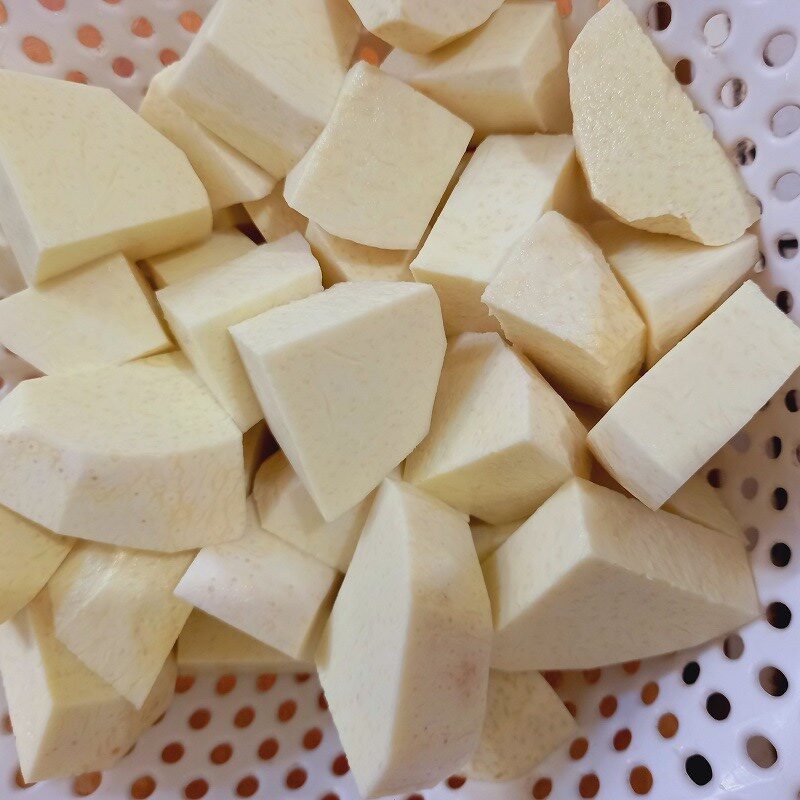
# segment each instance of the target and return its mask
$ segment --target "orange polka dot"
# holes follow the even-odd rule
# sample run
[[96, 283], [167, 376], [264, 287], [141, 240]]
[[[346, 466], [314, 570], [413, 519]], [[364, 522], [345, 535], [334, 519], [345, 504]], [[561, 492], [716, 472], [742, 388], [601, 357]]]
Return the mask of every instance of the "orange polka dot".
[[653, 779], [652, 774], [649, 769], [645, 766], [640, 765], [632, 769], [629, 776], [629, 783], [635, 794], [640, 795], [645, 795], [649, 793], [653, 786]]
[[224, 695], [228, 694], [236, 687], [237, 679], [235, 675], [227, 674], [219, 678], [216, 684], [216, 690], [217, 694]]
[[305, 783], [307, 779], [307, 772], [302, 768], [298, 767], [291, 770], [286, 776], [285, 783], [288, 788], [292, 790], [296, 790], [302, 787]]
[[273, 738], [268, 738], [261, 743], [258, 750], [258, 755], [261, 760], [271, 760], [277, 753], [279, 749], [279, 744], [277, 740]]
[[168, 66], [173, 63], [177, 62], [180, 58], [179, 54], [175, 51], [169, 48], [165, 48], [159, 52], [159, 59], [164, 66]]
[[569, 701], [565, 701], [564, 705], [573, 717], [574, 719], [577, 715], [577, 707], [573, 702]]
[[203, 779], [196, 779], [188, 783], [184, 788], [184, 797], [188, 800], [200, 800], [200, 798], [204, 797], [208, 791], [208, 783]]
[[[334, 760], [331, 765], [331, 770], [334, 775], [339, 776], [345, 775], [349, 770], [349, 763], [345, 754], [341, 752]], [[448, 779], [448, 781], [452, 779]]]
[[635, 674], [639, 670], [641, 662], [639, 661], [631, 661], [623, 663], [623, 670], [628, 674]]
[[297, 705], [295, 701], [291, 700], [286, 700], [279, 706], [277, 714], [278, 719], [282, 722], [287, 722], [293, 718], [297, 709]]
[[627, 729], [622, 729], [617, 732], [614, 737], [613, 742], [614, 749], [619, 752], [626, 750], [629, 746], [632, 740], [632, 734], [630, 730], [626, 728]]
[[236, 727], [243, 728], [248, 727], [253, 721], [255, 717], [255, 712], [253, 708], [248, 706], [242, 708], [237, 711], [234, 717], [234, 724]]
[[459, 789], [466, 783], [466, 778], [462, 776], [452, 776], [447, 779], [446, 783], [449, 788], [454, 790]]
[[151, 796], [155, 790], [156, 786], [156, 782], [151, 776], [147, 775], [137, 779], [131, 784], [130, 791], [130, 795], [133, 800], [145, 800]]
[[600, 782], [596, 774], [587, 774], [582, 777], [579, 783], [579, 793], [582, 798], [593, 798], [598, 794], [600, 787]]
[[259, 780], [254, 776], [250, 775], [241, 779], [237, 784], [236, 791], [237, 796], [242, 797], [250, 797], [255, 794], [259, 787]]
[[327, 711], [329, 707], [326, 699], [323, 690], [323, 692], [320, 692], [318, 699], [318, 705], [323, 711]]
[[583, 670], [583, 676], [586, 683], [592, 685], [596, 683], [600, 680], [602, 674], [600, 669], [593, 669], [589, 670]]
[[606, 695], [601, 701], [599, 705], [599, 713], [605, 718], [610, 718], [616, 712], [618, 705], [617, 699], [612, 695]]
[[102, 773], [96, 772], [85, 773], [74, 778], [73, 783], [73, 795], [80, 797], [85, 797], [91, 795], [100, 787], [102, 780]]
[[191, 33], [196, 33], [200, 28], [202, 24], [202, 17], [194, 11], [189, 10], [181, 13], [178, 18], [180, 25], [187, 31]]
[[51, 11], [56, 12], [63, 10], [65, 6], [65, 0], [39, 0], [40, 5], [47, 10]]
[[679, 719], [672, 713], [669, 712], [662, 715], [659, 720], [657, 725], [660, 735], [665, 738], [671, 738], [676, 735], [679, 728]]
[[13, 733], [13, 729], [10, 717], [7, 713], [2, 716], [2, 731], [7, 734]]
[[114, 5], [118, 4], [122, 1], [120, 0], [104, 0], [107, 4]]
[[131, 60], [125, 57], [117, 57], [112, 62], [112, 68], [115, 74], [123, 78], [128, 78], [132, 76], [135, 70], [135, 66]]
[[66, 73], [65, 78], [66, 80], [77, 83], [86, 84], [88, 83], [88, 79], [86, 75], [82, 72], [75, 70], [71, 70]]
[[146, 17], [138, 17], [131, 23], [131, 32], [136, 36], [142, 38], [147, 38], [153, 35], [154, 30], [151, 22]]
[[211, 714], [208, 709], [202, 708], [194, 711], [189, 718], [188, 723], [191, 728], [198, 730], [204, 728], [210, 720]]
[[308, 750], [312, 750], [319, 746], [323, 738], [323, 732], [318, 728], [312, 728], [305, 733], [303, 739], [303, 747]]
[[265, 673], [258, 676], [256, 683], [256, 687], [259, 692], [265, 692], [270, 690], [276, 682], [277, 676], [274, 674]]
[[182, 744], [178, 742], [173, 742], [168, 744], [162, 749], [161, 756], [162, 761], [169, 764], [176, 763], [183, 757], [185, 750]]
[[211, 762], [218, 765], [226, 763], [231, 758], [233, 751], [232, 745], [226, 743], [218, 744], [210, 751], [209, 758]]
[[52, 63], [52, 51], [50, 47], [46, 42], [39, 38], [34, 36], [25, 36], [22, 41], [22, 49], [27, 58], [37, 64], [47, 64]]
[[581, 737], [574, 740], [569, 747], [569, 751], [570, 757], [574, 760], [580, 760], [588, 751], [589, 747], [589, 743], [587, 739], [583, 737]]
[[84, 46], [91, 49], [97, 49], [103, 44], [103, 38], [101, 32], [95, 26], [88, 24], [84, 24], [79, 27], [77, 33], [78, 41]]
[[195, 677], [190, 675], [178, 675], [176, 679], [175, 690], [176, 693], [181, 694], [190, 690], [195, 685]]
[[8, 19], [8, 13], [4, 3], [0, 0], [0, 26], [6, 23]]
[[[330, 793], [325, 794], [321, 799], [322, 800], [340, 800], [340, 798], [338, 794], [330, 792]], [[420, 796], [420, 800], [424, 800], [425, 799]]]
[[295, 676], [295, 681], [298, 683], [303, 683], [308, 681], [311, 677], [310, 673], [297, 673]]
[[537, 780], [532, 789], [532, 797], [536, 800], [546, 800], [549, 796], [552, 790], [552, 781], [548, 778], [544, 778]]
[[657, 683], [653, 682], [648, 682], [643, 688], [641, 692], [641, 699], [643, 704], [650, 705], [655, 702], [659, 694], [659, 687]]
[[563, 673], [560, 671], [546, 671], [541, 674], [554, 690], [556, 690], [563, 684]]

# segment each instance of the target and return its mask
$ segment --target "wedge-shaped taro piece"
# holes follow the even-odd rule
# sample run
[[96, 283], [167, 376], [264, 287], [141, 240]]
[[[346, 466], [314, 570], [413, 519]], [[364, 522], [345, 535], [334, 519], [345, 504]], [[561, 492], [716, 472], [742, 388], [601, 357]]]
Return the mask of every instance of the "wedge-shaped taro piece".
[[213, 7], [186, 54], [177, 65], [167, 87], [169, 97], [202, 124], [276, 178], [281, 179], [313, 143], [330, 116], [359, 35], [359, 21], [346, 0], [315, 0], [299, 3], [294, 0], [222, 0]]
[[247, 529], [242, 538], [234, 542], [202, 549], [175, 589], [175, 594], [200, 609], [295, 659], [311, 660], [320, 634], [331, 608], [340, 580], [338, 571], [302, 552], [261, 528], [255, 504], [249, 499]]
[[[613, 0], [588, 21], [569, 52], [569, 78], [576, 147], [593, 197], [618, 218], [635, 227], [659, 233], [671, 234], [710, 245], [723, 245], [738, 239], [760, 215], [756, 201], [747, 191], [733, 163], [699, 115], [624, 0]], [[668, 158], [658, 143], [671, 142]]]
[[310, 222], [305, 233], [313, 253], [319, 261], [324, 283], [328, 288], [336, 283], [348, 281], [380, 280], [387, 281], [414, 281], [413, 275], [408, 267], [416, 254], [417, 250], [391, 250], [363, 245], [331, 235], [314, 222]]
[[645, 343], [645, 326], [632, 303], [610, 269], [601, 251], [583, 229], [557, 212], [547, 212], [511, 250], [507, 259], [484, 293], [482, 299], [499, 322], [507, 339], [522, 350], [563, 394], [574, 400], [605, 408], [614, 404], [638, 377], [644, 359]]
[[709, 247], [673, 236], [652, 234], [611, 221], [597, 223], [590, 227], [590, 233], [602, 250], [616, 276], [628, 293], [647, 324], [647, 342], [646, 365], [651, 367], [722, 302], [740, 286], [759, 259], [758, 240], [753, 234], [747, 233], [728, 245]]
[[473, 126], [478, 142], [490, 134], [527, 133], [566, 133], [572, 129], [567, 72], [567, 48], [557, 7], [547, 0], [520, 3], [513, 0], [500, 7], [485, 24], [450, 44], [428, 55], [419, 55], [396, 48], [384, 61], [381, 68], [436, 101]]
[[121, 253], [103, 257], [85, 266], [0, 301], [0, 343], [45, 374], [64, 375], [122, 363], [173, 348], [154, 311], [152, 293], [139, 272]]
[[274, 674], [279, 673], [313, 672], [315, 668], [314, 663], [297, 661], [235, 628], [195, 608], [189, 616], [177, 642], [177, 664], [182, 674], [198, 675], [208, 673], [218, 675], [223, 671], [243, 674], [262, 673]]
[[406, 461], [404, 479], [445, 501], [454, 508], [495, 525], [526, 518], [571, 475], [588, 476], [590, 461], [585, 445], [586, 431], [567, 405], [524, 357], [506, 345], [497, 334], [463, 334], [450, 340], [428, 435]]
[[482, 564], [493, 609], [495, 633], [492, 664], [500, 670], [582, 669], [653, 656], [697, 645], [747, 623], [759, 614], [759, 606], [745, 547], [734, 538], [663, 511], [651, 511], [635, 499], [577, 478], [565, 484], [504, 544]]
[[461, 767], [478, 743], [484, 714], [492, 633], [487, 597], [466, 518], [426, 494], [400, 481], [390, 480], [383, 482], [315, 655], [321, 683], [361, 796], [368, 798], [412, 792], [431, 787]]
[[308, 220], [288, 205], [284, 197], [284, 180], [280, 180], [268, 195], [261, 200], [245, 203], [244, 208], [253, 223], [268, 243], [287, 236], [292, 233], [304, 233], [308, 224]]
[[252, 389], [228, 328], [270, 309], [323, 290], [319, 265], [300, 234], [292, 234], [303, 249], [289, 251], [267, 244], [257, 247], [232, 261], [207, 270], [175, 285], [158, 290], [157, 297], [165, 317], [179, 345], [221, 406], [227, 411], [243, 432], [252, 427], [263, 415], [257, 399]]
[[71, 654], [55, 637], [49, 594], [47, 588], [13, 619], [0, 626], [0, 668], [11, 721], [14, 729], [21, 772], [27, 783], [110, 768], [130, 750], [142, 732], [156, 721], [167, 709], [172, 699], [177, 671], [174, 658], [170, 656], [162, 666], [148, 698], [140, 711]]
[[264, 463], [257, 474], [253, 492], [262, 527], [300, 550], [341, 571], [346, 572], [371, 506], [374, 492], [330, 523], [325, 521], [305, 487], [282, 452], [277, 452]]
[[506, 781], [521, 777], [538, 765], [577, 731], [577, 726], [570, 712], [542, 675], [537, 671], [509, 673], [491, 670], [489, 680], [486, 715], [479, 745], [464, 770], [472, 780]]
[[173, 590], [193, 559], [193, 551], [170, 554], [123, 549], [95, 543], [79, 542], [52, 578], [48, 585], [56, 637], [74, 655], [138, 709], [144, 703], [191, 610], [191, 606], [173, 595]]
[[16, 258], [3, 232], [2, 227], [0, 227], [0, 297], [6, 297], [22, 290], [28, 285], [23, 276]]
[[241, 202], [258, 200], [266, 196], [275, 185], [275, 179], [252, 161], [244, 156], [190, 116], [187, 112], [169, 98], [167, 86], [178, 68], [174, 63], [153, 76], [139, 110], [140, 115], [184, 152], [208, 193], [210, 205], [213, 210], [224, 208]]
[[509, 250], [544, 212], [555, 209], [568, 213], [582, 181], [575, 157], [572, 137], [567, 135], [553, 136], [537, 134], [529, 136], [490, 136], [479, 146], [463, 173], [411, 267], [416, 280], [432, 284], [440, 297], [447, 335], [468, 331], [500, 330], [481, 301], [481, 295], [500, 268]]
[[238, 538], [243, 531], [245, 512], [245, 480], [240, 430], [201, 385], [182, 358], [168, 354], [140, 361], [69, 376], [50, 376], [22, 382], [0, 404], [0, 503], [56, 533], [128, 547], [172, 552]]
[[587, 440], [593, 453], [614, 478], [648, 507], [658, 508], [680, 488], [696, 471], [757, 413], [800, 364], [800, 330], [749, 280], [654, 366], [615, 405], [592, 430]]
[[352, 0], [352, 4], [365, 27], [378, 37], [394, 46], [416, 53], [426, 53], [440, 47], [484, 23], [496, 9], [501, 6], [503, 0], [460, 0], [456, 4], [450, 0]]
[[143, 264], [150, 276], [153, 283], [158, 289], [181, 282], [209, 268], [219, 266], [254, 250], [258, 246], [244, 234], [235, 229], [212, 232], [210, 236], [202, 241], [179, 249], [143, 260]]
[[428, 430], [446, 343], [437, 298], [432, 288], [414, 282], [343, 282], [324, 292], [267, 312], [230, 329], [275, 438], [325, 519], [331, 522], [365, 498], [421, 441]]
[[493, 525], [475, 520], [470, 526], [477, 555], [481, 562], [502, 545], [516, 530], [522, 524], [522, 520], [498, 525]]
[[72, 548], [73, 542], [72, 538], [55, 535], [0, 505], [0, 551], [3, 555], [0, 561], [0, 624], [12, 617], [30, 601], [45, 585]]
[[207, 194], [183, 153], [109, 90], [4, 70], [0, 74], [0, 223], [28, 283], [39, 283], [105, 255], [120, 251], [134, 260], [199, 240], [210, 231], [211, 215]]
[[400, 81], [361, 60], [350, 69], [327, 127], [287, 177], [284, 192], [286, 203], [331, 234], [360, 244], [389, 249], [413, 249], [417, 247], [472, 136], [472, 128], [449, 111]]

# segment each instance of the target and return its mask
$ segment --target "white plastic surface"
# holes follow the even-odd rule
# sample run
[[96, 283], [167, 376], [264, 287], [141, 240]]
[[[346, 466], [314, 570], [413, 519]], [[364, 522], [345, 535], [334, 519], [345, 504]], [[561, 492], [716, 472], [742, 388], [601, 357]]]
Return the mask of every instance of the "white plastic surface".
[[[493, 786], [454, 779], [423, 796], [428, 800], [497, 800], [648, 797], [669, 800], [720, 798], [743, 800], [794, 800], [800, 791], [800, 621], [790, 620], [795, 596], [800, 596], [800, 545], [793, 556], [800, 520], [800, 378], [796, 374], [758, 417], [716, 456], [707, 469], [747, 532], [761, 598], [771, 621], [760, 620], [735, 636], [689, 653], [589, 673], [550, 676], [576, 710], [580, 737], [525, 780]], [[357, 796], [328, 713], [321, 707], [315, 678], [239, 676], [238, 680], [203, 678], [179, 695], [167, 715], [112, 772], [18, 790], [13, 739], [0, 725], [0, 798], [54, 800], [75, 795], [114, 800], [133, 797], [225, 799], [239, 797], [355, 800]], [[793, 51], [800, 33], [800, 10], [795, 0], [670, 0], [671, 22], [661, 31], [666, 12], [656, 13], [652, 0], [628, 0], [643, 20], [656, 23], [650, 33], [669, 64], [690, 59], [694, 77], [686, 89], [708, 116], [725, 148], [745, 162], [743, 176], [764, 207], [761, 236], [766, 268], [758, 277], [763, 289], [785, 309], [791, 309], [793, 293], [800, 297], [800, 260], [797, 256], [800, 215], [800, 56]], [[135, 106], [164, 49], [184, 52], [197, 21], [208, 9], [211, 0], [1, 0], [0, 5], [0, 65], [61, 77], [76, 69], [94, 83], [110, 86]], [[35, 35], [50, 45], [51, 63], [36, 64], [24, 54], [22, 39]], [[686, 761], [697, 754], [708, 760], [713, 776], [701, 787], [687, 776]], [[28, 373], [7, 354], [0, 355], [0, 373], [9, 387]], [[96, 27], [104, 40], [98, 50], [79, 44], [77, 29], [86, 23]], [[594, 0], [575, 0], [576, 11], [566, 23], [573, 32], [594, 8]], [[121, 56], [136, 66], [131, 79], [118, 76], [112, 65]], [[139, 17], [146, 17], [154, 32], [147, 38], [130, 32]], [[693, 664], [699, 665], [699, 677], [691, 683]], [[663, 142], [664, 158], [669, 158], [670, 142]]]

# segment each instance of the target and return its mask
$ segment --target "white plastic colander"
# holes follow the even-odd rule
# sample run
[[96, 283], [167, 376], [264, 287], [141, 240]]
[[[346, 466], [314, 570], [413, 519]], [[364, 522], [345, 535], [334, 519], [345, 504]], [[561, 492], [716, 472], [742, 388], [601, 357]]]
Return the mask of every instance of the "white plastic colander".
[[[800, 790], [800, 623], [792, 620], [794, 598], [800, 591], [800, 558], [793, 555], [800, 514], [800, 379], [796, 374], [757, 417], [716, 456], [706, 470], [746, 530], [765, 617], [723, 641], [687, 653], [583, 673], [554, 673], [548, 676], [574, 712], [581, 727], [578, 737], [529, 777], [509, 784], [478, 784], [456, 776], [413, 800], [495, 800], [651, 797], [666, 800], [722, 798], [733, 800], [798, 800]], [[22, 788], [12, 736], [0, 694], [0, 800], [52, 800], [91, 795], [96, 800], [257, 797], [305, 800], [357, 800], [357, 792], [315, 677], [261, 675], [180, 679], [174, 706], [114, 770]], [[762, 202], [761, 240], [765, 267], [757, 280], [779, 307], [796, 318], [792, 295], [800, 293], [800, 54], [795, 52], [800, 29], [799, 0], [628, 0], [726, 149], [740, 165], [749, 188]], [[183, 54], [213, 0], [0, 0], [0, 66], [108, 86], [136, 107], [153, 72]], [[596, 0], [558, 0], [571, 39], [595, 8]], [[27, 374], [25, 366], [0, 352], [0, 396]], [[670, 141], [662, 142], [664, 159], [670, 157]]]

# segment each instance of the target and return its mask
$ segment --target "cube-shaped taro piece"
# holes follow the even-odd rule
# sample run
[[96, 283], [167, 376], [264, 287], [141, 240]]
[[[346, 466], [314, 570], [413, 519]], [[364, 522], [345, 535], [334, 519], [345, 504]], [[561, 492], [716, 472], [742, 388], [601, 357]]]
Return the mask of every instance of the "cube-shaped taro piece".
[[73, 547], [73, 539], [54, 534], [0, 505], [0, 551], [3, 555], [0, 561], [0, 624], [12, 617], [30, 601], [45, 585]]
[[380, 69], [402, 80], [462, 118], [475, 128], [474, 140], [479, 141], [491, 134], [528, 133], [568, 133], [572, 129], [567, 74], [567, 47], [557, 6], [549, 0], [526, 2], [511, 0], [498, 9], [485, 24], [446, 46], [426, 55], [418, 55], [396, 48], [384, 61]]
[[577, 726], [570, 712], [542, 675], [538, 671], [509, 673], [491, 670], [489, 678], [486, 715], [479, 745], [463, 771], [470, 779], [488, 781], [506, 781], [518, 778], [532, 770], [577, 732]]
[[[709, 245], [723, 245], [738, 239], [759, 216], [758, 204], [748, 192], [734, 164], [699, 115], [624, 0], [612, 0], [588, 21], [569, 51], [569, 78], [576, 147], [593, 197], [619, 219], [637, 228], [679, 236]], [[659, 142], [671, 142], [669, 158], [665, 158]]]
[[247, 495], [251, 494], [256, 475], [263, 462], [277, 450], [277, 445], [265, 421], [261, 420], [243, 434], [243, 448], [245, 473], [247, 477]]
[[292, 233], [305, 233], [308, 223], [307, 219], [288, 205], [284, 197], [284, 180], [280, 180], [268, 195], [261, 200], [245, 203], [244, 207], [246, 212], [265, 240], [269, 243], [287, 236]]
[[172, 699], [177, 671], [172, 655], [163, 665], [145, 704], [138, 710], [69, 652], [55, 637], [49, 595], [47, 588], [13, 619], [0, 626], [0, 668], [11, 721], [14, 729], [21, 772], [27, 783], [110, 768], [130, 750], [142, 732], [156, 721], [167, 709]]
[[426, 53], [440, 47], [484, 23], [496, 9], [501, 6], [503, 0], [460, 0], [456, 4], [450, 0], [380, 0], [352, 0], [352, 4], [365, 27], [375, 35], [394, 46], [416, 53]]
[[604, 408], [612, 406], [635, 381], [641, 370], [645, 349], [645, 326], [632, 303], [610, 269], [600, 249], [580, 227], [557, 212], [548, 212], [539, 219], [510, 251], [498, 274], [492, 280], [481, 298], [491, 313], [499, 321], [506, 338], [528, 356], [559, 391], [570, 399]]
[[219, 675], [221, 671], [246, 674], [261, 673], [275, 674], [280, 673], [314, 672], [316, 666], [311, 662], [298, 661], [231, 626], [195, 608], [189, 616], [177, 642], [177, 664], [181, 673], [190, 675], [207, 674]]
[[438, 293], [448, 335], [468, 331], [500, 330], [481, 301], [481, 294], [500, 268], [509, 250], [544, 212], [554, 209], [567, 213], [582, 183], [571, 136], [534, 134], [529, 136], [489, 136], [476, 150], [419, 253], [410, 266], [416, 280], [432, 284]]
[[333, 602], [340, 580], [340, 572], [297, 549], [262, 529], [254, 503], [251, 498], [248, 502], [247, 528], [243, 537], [234, 542], [202, 549], [186, 572], [175, 590], [175, 594], [205, 612], [295, 659], [310, 661]]
[[173, 590], [193, 559], [193, 551], [171, 554], [140, 551], [87, 542], [78, 542], [48, 584], [55, 634], [59, 641], [84, 664], [136, 707], [142, 707], [191, 610], [191, 606], [173, 595]]
[[721, 498], [719, 492], [711, 487], [703, 473], [699, 472], [693, 476], [663, 504], [662, 509], [717, 531], [724, 532], [744, 542], [744, 533], [741, 527]]
[[39, 285], [31, 287], [0, 301], [0, 343], [45, 374], [64, 375], [100, 367], [116, 365], [174, 348], [155, 314], [152, 292], [137, 268], [118, 252]]
[[516, 533], [482, 564], [492, 606], [495, 632], [492, 665], [507, 672], [540, 669], [584, 669], [653, 656], [698, 645], [743, 625], [759, 615], [759, 605], [747, 554], [741, 541], [663, 511], [651, 511], [635, 499], [576, 478], [563, 485]]
[[[4, 70], [0, 74], [0, 222], [28, 283], [39, 283], [118, 250], [134, 260], [199, 240], [210, 232], [211, 216], [207, 193], [183, 153], [109, 90]], [[41, 154], [48, 154], [45, 167]]]
[[179, 283], [159, 290], [156, 296], [177, 342], [220, 405], [229, 413], [243, 433], [264, 416], [227, 328], [273, 308], [322, 290], [320, 267], [300, 233], [291, 235], [297, 238], [300, 250], [287, 250], [267, 244], [257, 247], [234, 260], [204, 271]]
[[286, 178], [284, 196], [289, 205], [333, 235], [362, 244], [380, 248], [405, 250], [417, 247], [451, 178], [465, 151], [472, 135], [472, 128], [449, 111], [405, 84], [361, 60], [350, 69], [328, 124], [312, 146]]
[[166, 253], [144, 259], [142, 263], [149, 275], [152, 282], [158, 289], [178, 283], [191, 277], [206, 269], [221, 265], [252, 251], [258, 246], [243, 233], [234, 229], [220, 231], [213, 231], [209, 237], [200, 242]]
[[152, 79], [139, 110], [140, 115], [184, 152], [208, 193], [210, 205], [213, 210], [229, 207], [235, 204], [264, 198], [274, 187], [275, 179], [252, 161], [240, 153], [190, 116], [187, 112], [170, 99], [167, 87], [177, 69], [177, 64], [172, 64], [159, 72]]
[[488, 601], [466, 518], [421, 491], [396, 480], [383, 482], [315, 655], [320, 680], [359, 791], [365, 799], [406, 793], [431, 787], [460, 768], [476, 748], [483, 723], [492, 634]]
[[256, 477], [253, 493], [262, 527], [300, 550], [341, 571], [346, 572], [371, 506], [374, 492], [332, 521], [328, 522], [322, 517], [313, 500], [283, 453], [278, 451], [263, 464]]
[[230, 329], [274, 436], [325, 519], [332, 521], [364, 499], [420, 442], [428, 431], [446, 344], [438, 301], [431, 287], [413, 282], [343, 282], [323, 292], [272, 310]]
[[476, 520], [470, 524], [474, 544], [479, 561], [483, 561], [504, 543], [520, 526], [524, 520], [520, 520], [508, 523], [493, 525]]
[[293, 0], [219, 0], [212, 9], [184, 57], [180, 60], [167, 87], [169, 98], [185, 109], [190, 115], [277, 179], [283, 178], [315, 140], [329, 118], [354, 51], [361, 27], [347, 0], [320, 0], [298, 3]]
[[749, 232], [728, 245], [710, 247], [673, 236], [648, 233], [613, 221], [603, 221], [590, 226], [589, 232], [600, 247], [616, 276], [631, 298], [647, 324], [647, 341], [646, 364], [649, 369], [667, 352], [738, 288], [759, 259], [758, 239]]
[[314, 222], [309, 222], [305, 235], [315, 256], [319, 261], [325, 286], [329, 287], [336, 283], [348, 281], [380, 280], [389, 281], [413, 281], [414, 279], [409, 267], [418, 250], [397, 250], [385, 249], [363, 245], [331, 235]]
[[449, 341], [428, 435], [406, 461], [404, 479], [443, 500], [454, 508], [494, 525], [526, 518], [571, 475], [588, 476], [590, 461], [585, 445], [586, 431], [567, 405], [524, 357], [504, 343], [498, 334], [463, 334]]
[[24, 289], [27, 285], [21, 271], [17, 260], [5, 235], [0, 226], [0, 297], [6, 297], [11, 295]]
[[633, 385], [591, 431], [587, 440], [594, 455], [617, 481], [650, 508], [659, 508], [731, 438], [745, 425], [800, 365], [800, 330], [749, 280]]
[[238, 538], [244, 529], [245, 491], [241, 432], [203, 387], [183, 359], [171, 353], [140, 361], [69, 376], [49, 376], [22, 382], [0, 404], [0, 503], [45, 527], [58, 533], [128, 547], [172, 552]]

